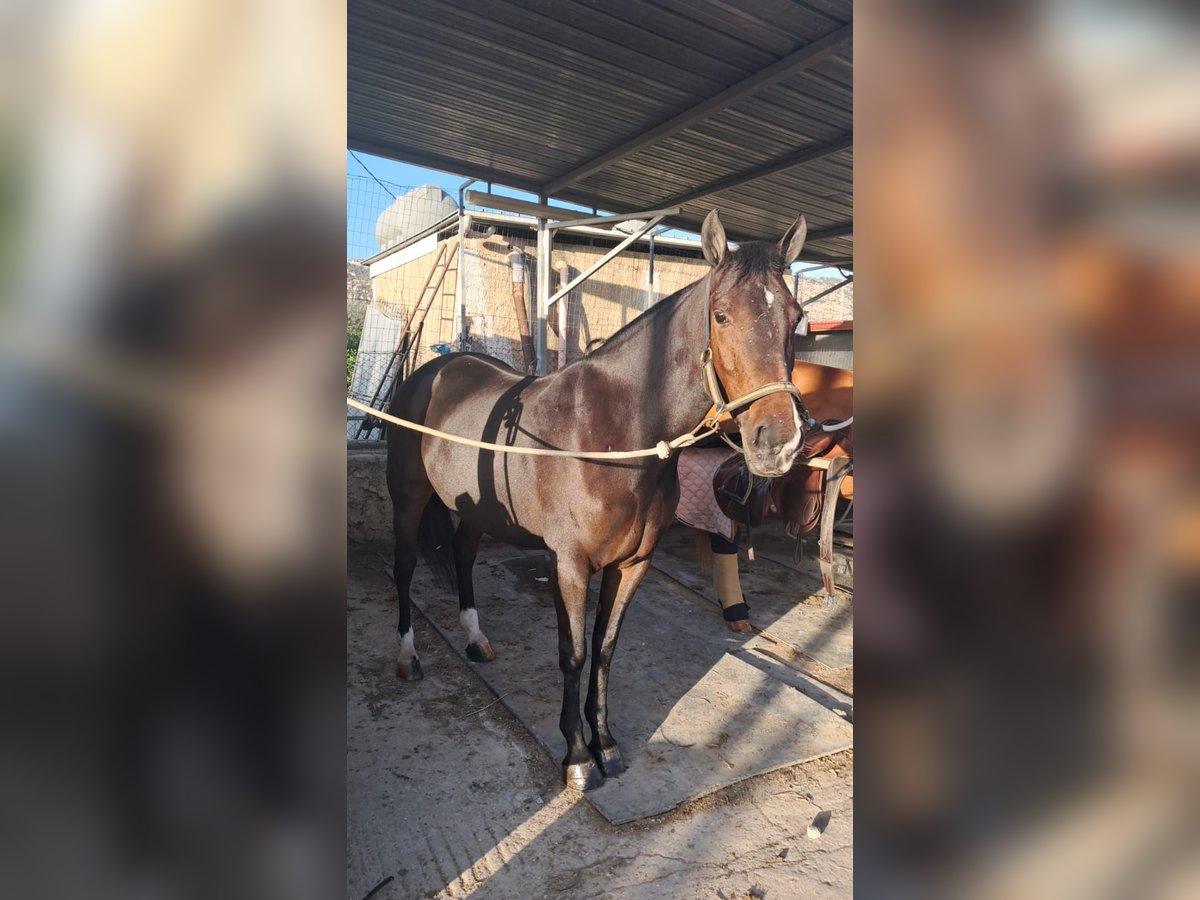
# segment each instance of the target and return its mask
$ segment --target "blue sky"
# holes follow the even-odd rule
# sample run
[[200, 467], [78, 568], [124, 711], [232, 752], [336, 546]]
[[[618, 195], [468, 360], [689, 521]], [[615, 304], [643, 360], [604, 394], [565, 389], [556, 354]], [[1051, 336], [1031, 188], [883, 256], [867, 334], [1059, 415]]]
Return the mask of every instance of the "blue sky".
[[[347, 175], [369, 178], [367, 170], [382, 182], [407, 188], [430, 184], [440, 187], [457, 200], [459, 187], [466, 179], [462, 176], [421, 167], [359, 152], [346, 151]], [[371, 192], [372, 205], [371, 209], [356, 209], [355, 206], [362, 203], [362, 197], [347, 196], [347, 258], [361, 259], [374, 255], [379, 249], [374, 240], [373, 227], [366, 227], [366, 221], [373, 223], [378, 214], [391, 202], [391, 198], [381, 190]], [[537, 195], [493, 183], [492, 192], [501, 195], [534, 202], [538, 201]], [[837, 269], [823, 269], [806, 273], [809, 277], [826, 278], [842, 278]], [[576, 209], [584, 207], [551, 199], [550, 205]], [[476, 182], [467, 189], [483, 191], [487, 189], [486, 182]], [[675, 236], [695, 236], [678, 230], [672, 230], [664, 233]], [[806, 265], [802, 262], [796, 265], [802, 268]]]

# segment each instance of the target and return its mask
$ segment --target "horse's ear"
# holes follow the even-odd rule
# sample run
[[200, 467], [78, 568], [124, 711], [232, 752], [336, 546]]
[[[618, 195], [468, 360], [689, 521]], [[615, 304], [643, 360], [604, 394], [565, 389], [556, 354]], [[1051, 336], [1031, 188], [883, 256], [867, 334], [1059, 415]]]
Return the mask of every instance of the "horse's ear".
[[799, 257], [807, 236], [807, 222], [804, 216], [800, 215], [789, 228], [779, 242], [779, 251], [783, 261], [783, 265], [785, 269], [793, 264]]
[[715, 268], [721, 263], [727, 251], [727, 238], [722, 224], [719, 219], [718, 211], [715, 207], [707, 215], [702, 226], [701, 239], [703, 253], [707, 261]]

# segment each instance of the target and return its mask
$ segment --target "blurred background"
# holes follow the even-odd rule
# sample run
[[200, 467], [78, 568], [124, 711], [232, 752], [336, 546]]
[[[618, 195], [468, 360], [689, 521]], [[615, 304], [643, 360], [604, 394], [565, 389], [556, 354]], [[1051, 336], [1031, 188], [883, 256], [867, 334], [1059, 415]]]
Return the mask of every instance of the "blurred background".
[[0, 659], [5, 671], [0, 749], [0, 806], [6, 838], [0, 851], [0, 894], [7, 896], [332, 897], [344, 890], [344, 362], [343, 273], [345, 70], [344, 7], [324, 2], [175, 2], [68, 0], [53, 4], [10, 3], [0, 7], [0, 531]]
[[856, 888], [863, 896], [1178, 897], [1200, 895], [1200, 475], [1196, 442], [1200, 421], [1200, 21], [1193, 3], [1062, 2], [975, 4], [937, 2], [865, 3], [856, 7], [856, 202], [858, 362], [856, 660]]
[[[5, 668], [0, 746], [0, 895], [337, 897], [344, 889], [344, 471], [345, 10], [336, 3], [69, 1], [0, 7], [0, 665]], [[1198, 896], [1200, 834], [1200, 455], [1200, 23], [1191, 3], [1077, 1], [976, 4], [911, 0], [856, 8], [857, 563], [856, 890], [864, 896]]]

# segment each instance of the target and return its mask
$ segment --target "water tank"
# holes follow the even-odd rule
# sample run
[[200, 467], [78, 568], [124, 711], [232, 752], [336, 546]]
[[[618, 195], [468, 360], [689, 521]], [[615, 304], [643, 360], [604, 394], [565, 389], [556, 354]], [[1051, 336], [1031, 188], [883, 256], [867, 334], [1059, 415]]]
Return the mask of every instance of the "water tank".
[[457, 211], [457, 202], [439, 187], [432, 185], [422, 185], [400, 196], [381, 212], [377, 220], [375, 234], [381, 252], [419, 233]]

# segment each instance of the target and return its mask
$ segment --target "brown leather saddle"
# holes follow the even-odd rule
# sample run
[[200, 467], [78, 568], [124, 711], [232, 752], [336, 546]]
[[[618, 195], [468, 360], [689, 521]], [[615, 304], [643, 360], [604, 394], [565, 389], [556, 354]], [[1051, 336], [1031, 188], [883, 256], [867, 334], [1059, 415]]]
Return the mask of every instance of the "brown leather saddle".
[[[713, 487], [718, 506], [733, 522], [752, 528], [761, 524], [770, 506], [784, 519], [787, 532], [795, 537], [812, 531], [820, 521], [826, 471], [797, 465], [781, 478], [769, 479], [753, 475], [749, 470], [742, 455], [736, 453], [720, 465], [714, 473]], [[801, 453], [805, 459], [829, 455], [840, 446], [847, 455], [852, 455], [849, 433], [815, 430], [807, 436]]]
[[733, 455], [719, 466], [714, 473], [713, 488], [718, 506], [725, 515], [738, 524], [753, 527], [759, 526], [764, 519], [771, 490], [771, 479], [753, 475], [746, 465], [744, 456], [739, 453]]

